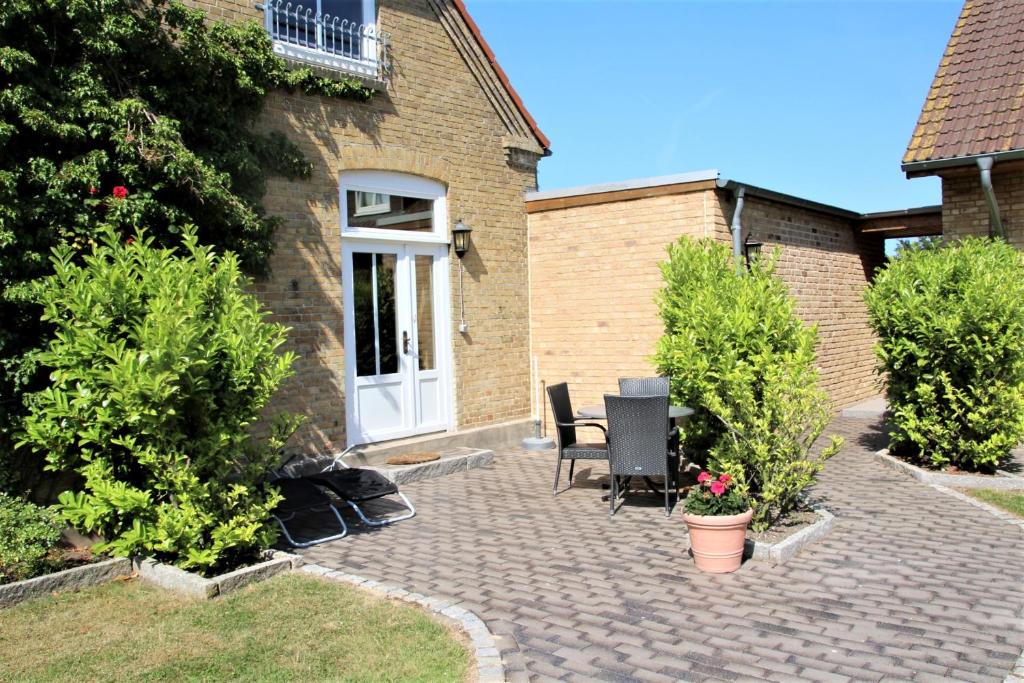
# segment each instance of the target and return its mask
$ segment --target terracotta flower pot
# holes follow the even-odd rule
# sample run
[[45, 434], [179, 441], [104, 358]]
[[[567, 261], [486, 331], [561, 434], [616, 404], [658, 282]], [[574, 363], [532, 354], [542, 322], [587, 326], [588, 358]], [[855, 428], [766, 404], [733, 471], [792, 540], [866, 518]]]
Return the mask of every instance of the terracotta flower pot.
[[740, 514], [725, 516], [705, 516], [684, 514], [683, 518], [688, 527], [692, 552], [697, 568], [703, 571], [714, 573], [726, 573], [736, 571], [740, 566], [743, 554], [746, 529], [752, 517], [752, 509]]

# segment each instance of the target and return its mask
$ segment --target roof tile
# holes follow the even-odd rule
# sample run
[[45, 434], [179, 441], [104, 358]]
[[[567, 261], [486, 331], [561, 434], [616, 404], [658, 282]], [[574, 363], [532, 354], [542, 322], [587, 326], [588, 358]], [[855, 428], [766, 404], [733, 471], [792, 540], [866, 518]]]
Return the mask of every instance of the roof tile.
[[1024, 149], [1024, 24], [1024, 0], [967, 0], [950, 38], [903, 159], [903, 164], [1020, 149]]

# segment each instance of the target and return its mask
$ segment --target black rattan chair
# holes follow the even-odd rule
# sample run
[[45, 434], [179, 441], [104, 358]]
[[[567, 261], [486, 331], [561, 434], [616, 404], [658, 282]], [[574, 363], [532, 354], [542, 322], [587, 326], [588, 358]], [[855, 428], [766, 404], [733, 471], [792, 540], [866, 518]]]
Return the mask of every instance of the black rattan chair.
[[[656, 377], [630, 378], [618, 378], [620, 396], [670, 396], [670, 381], [668, 377], [660, 376]], [[679, 453], [679, 433], [676, 429], [674, 438], [670, 436], [669, 448], [675, 452]], [[669, 423], [667, 427], [672, 436], [673, 423]]]
[[669, 403], [667, 396], [619, 396], [605, 395], [605, 401], [608, 423], [607, 438], [611, 476], [610, 515], [615, 515], [617, 499], [627, 492], [631, 477], [638, 476], [644, 477], [657, 476], [664, 477], [665, 515], [671, 514], [670, 487], [678, 492], [679, 455], [669, 444], [673, 438], [678, 439], [678, 430], [674, 429], [666, 436]]
[[603, 435], [606, 431], [605, 427], [598, 423], [582, 421], [574, 415], [567, 384], [560, 383], [546, 387], [554, 418], [558, 441], [558, 457], [553, 492], [557, 494], [562, 460], [569, 460], [569, 486], [572, 486], [574, 466], [576, 459], [609, 461], [607, 443], [578, 443], [576, 429], [580, 427], [593, 427], [601, 430]]
[[619, 386], [619, 391], [621, 396], [670, 396], [670, 383], [668, 377], [658, 377], [630, 378], [619, 378], [618, 382]]

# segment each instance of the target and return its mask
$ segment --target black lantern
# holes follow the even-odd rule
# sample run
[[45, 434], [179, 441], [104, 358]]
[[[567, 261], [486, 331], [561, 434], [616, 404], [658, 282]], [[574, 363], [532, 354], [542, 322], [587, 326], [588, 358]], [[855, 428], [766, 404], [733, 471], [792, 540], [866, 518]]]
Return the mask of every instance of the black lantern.
[[455, 253], [461, 259], [469, 249], [470, 245], [470, 238], [471, 228], [464, 224], [460, 218], [452, 230], [452, 241]]
[[746, 240], [744, 242], [744, 254], [747, 267], [749, 268], [752, 261], [758, 257], [761, 252], [763, 245], [763, 243], [754, 239], [751, 233], [748, 233]]

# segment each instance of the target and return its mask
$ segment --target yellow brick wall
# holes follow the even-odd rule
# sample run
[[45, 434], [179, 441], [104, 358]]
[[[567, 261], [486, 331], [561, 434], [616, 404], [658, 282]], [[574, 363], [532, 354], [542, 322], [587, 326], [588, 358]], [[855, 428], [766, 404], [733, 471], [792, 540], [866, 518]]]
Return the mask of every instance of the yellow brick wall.
[[[308, 419], [295, 444], [327, 453], [345, 447], [345, 385], [338, 177], [345, 170], [374, 169], [412, 173], [446, 183], [450, 223], [461, 218], [473, 228], [473, 248], [465, 258], [465, 304], [469, 333], [461, 336], [455, 327], [458, 313], [458, 260], [452, 254], [451, 267], [456, 415], [459, 427], [476, 427], [529, 415], [529, 387], [526, 217], [523, 190], [535, 187], [536, 157], [526, 154], [527, 163], [509, 164], [505, 143], [509, 132], [426, 0], [384, 0], [378, 4], [380, 29], [391, 33], [392, 71], [387, 89], [365, 104], [294, 94], [272, 93], [259, 126], [285, 133], [314, 165], [311, 179], [297, 183], [273, 178], [263, 201], [268, 213], [285, 219], [277, 234], [270, 279], [256, 284], [259, 295], [274, 313], [274, 319], [293, 328], [289, 347], [298, 352], [297, 375], [275, 400], [273, 409], [304, 413]], [[263, 19], [251, 0], [193, 0], [215, 20]]]
[[[729, 193], [707, 190], [674, 195], [530, 213], [532, 353], [538, 358], [540, 378], [549, 383], [568, 381], [575, 406], [601, 402], [604, 393], [617, 392], [617, 377], [652, 375], [656, 372], [649, 359], [663, 330], [653, 298], [662, 284], [658, 264], [665, 259], [665, 247], [681, 235], [710, 236], [728, 242], [733, 207]], [[808, 322], [818, 322], [821, 339], [819, 351], [822, 385], [839, 408], [878, 393], [874, 378], [873, 341], [861, 296], [871, 270], [884, 259], [883, 243], [855, 238], [850, 222], [825, 214], [747, 196], [742, 221], [767, 247], [782, 246], [778, 271], [797, 297], [799, 314]]]
[[[880, 239], [857, 236], [850, 221], [820, 212], [769, 201], [756, 197], [747, 197], [742, 216], [743, 228], [765, 244], [765, 251], [780, 247], [777, 272], [788, 285], [797, 302], [797, 313], [805, 322], [818, 324], [819, 337], [818, 360], [821, 387], [826, 390], [837, 407], [847, 406], [879, 393], [873, 350], [875, 338], [868, 325], [867, 310], [862, 297], [872, 271], [884, 262], [884, 242]], [[728, 216], [732, 216], [732, 203], [723, 196], [723, 204]]]
[[[970, 173], [944, 176], [942, 182], [943, 203], [942, 211], [943, 235], [953, 239], [969, 235], [988, 236], [990, 223], [989, 210], [980, 183], [979, 171], [974, 170]], [[1004, 228], [1009, 242], [1020, 248], [1024, 248], [1024, 170], [1019, 167], [1001, 171], [998, 164], [993, 169], [993, 187], [999, 207]]]
[[662, 330], [654, 298], [662, 280], [658, 264], [666, 259], [666, 246], [684, 233], [698, 237], [714, 231], [711, 214], [715, 200], [711, 190], [533, 213], [530, 219], [532, 353], [538, 358], [539, 376], [549, 384], [567, 380], [574, 404], [602, 403], [604, 393], [617, 393], [617, 379], [622, 376], [648, 376], [655, 373], [649, 359]]

